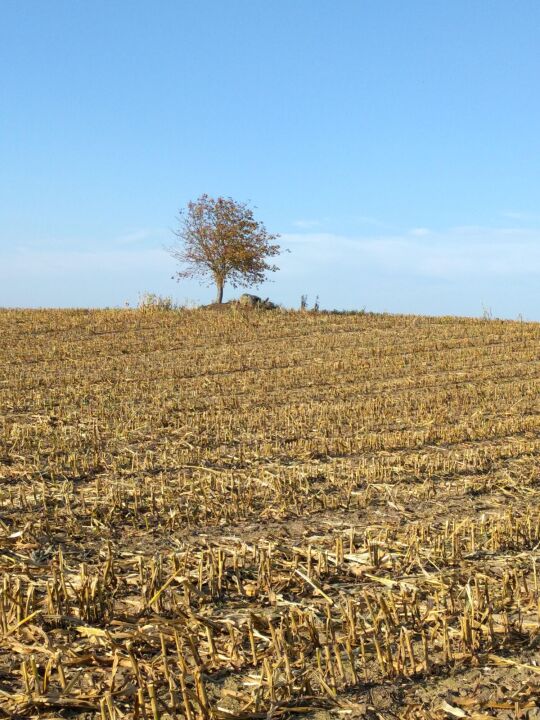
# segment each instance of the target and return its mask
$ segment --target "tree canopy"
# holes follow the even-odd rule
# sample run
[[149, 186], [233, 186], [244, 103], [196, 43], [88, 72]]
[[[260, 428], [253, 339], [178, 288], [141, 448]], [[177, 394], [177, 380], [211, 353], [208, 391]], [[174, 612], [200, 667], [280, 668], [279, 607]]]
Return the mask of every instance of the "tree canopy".
[[278, 267], [267, 261], [281, 252], [280, 245], [275, 243], [279, 236], [268, 232], [263, 223], [254, 218], [253, 211], [247, 203], [238, 202], [228, 197], [213, 198], [204, 193], [195, 201], [189, 202], [186, 209], [179, 212], [179, 228], [175, 231], [177, 243], [168, 251], [180, 263], [181, 269], [174, 275], [178, 279], [196, 277], [215, 283], [217, 291], [216, 302], [221, 303], [226, 281], [233, 287], [258, 285], [265, 280], [267, 273], [277, 271]]

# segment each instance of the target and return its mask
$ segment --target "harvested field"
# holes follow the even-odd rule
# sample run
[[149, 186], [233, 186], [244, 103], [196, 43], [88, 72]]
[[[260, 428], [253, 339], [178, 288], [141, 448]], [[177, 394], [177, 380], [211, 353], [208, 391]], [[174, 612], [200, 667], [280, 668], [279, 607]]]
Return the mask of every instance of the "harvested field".
[[191, 311], [151, 312], [121, 311], [1, 311], [0, 316], [0, 718], [254, 720], [295, 716], [389, 718], [540, 718], [540, 325], [531, 323], [376, 315]]

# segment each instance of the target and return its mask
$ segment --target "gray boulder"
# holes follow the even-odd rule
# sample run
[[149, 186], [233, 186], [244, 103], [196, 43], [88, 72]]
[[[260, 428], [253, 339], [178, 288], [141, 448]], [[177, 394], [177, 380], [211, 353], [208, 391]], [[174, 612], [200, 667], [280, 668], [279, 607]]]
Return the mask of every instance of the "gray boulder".
[[251, 294], [245, 293], [240, 296], [238, 300], [238, 304], [244, 307], [248, 307], [262, 309], [275, 309], [278, 307], [268, 299], [263, 299], [258, 296]]

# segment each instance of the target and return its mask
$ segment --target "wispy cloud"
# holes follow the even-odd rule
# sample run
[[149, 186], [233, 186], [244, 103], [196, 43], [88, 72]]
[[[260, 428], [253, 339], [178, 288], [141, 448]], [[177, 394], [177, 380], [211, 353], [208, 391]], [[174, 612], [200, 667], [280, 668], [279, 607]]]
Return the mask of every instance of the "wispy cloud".
[[320, 226], [320, 221], [316, 220], [301, 219], [293, 221], [292, 225], [300, 229], [311, 229]]
[[369, 309], [420, 314], [464, 315], [479, 316], [482, 311], [482, 303], [491, 307], [497, 316], [511, 318], [521, 314], [526, 317], [540, 319], [537, 290], [540, 279], [540, 230], [511, 227], [495, 228], [480, 226], [463, 226], [440, 230], [413, 227], [400, 233], [376, 233], [366, 236], [325, 233], [296, 233], [282, 236], [282, 242], [293, 251], [279, 260], [281, 270], [279, 282], [282, 287], [294, 289], [299, 298], [301, 290], [312, 298], [318, 295], [323, 307], [357, 308], [365, 306]]
[[162, 241], [171, 233], [165, 228], [140, 228], [125, 233], [115, 238], [113, 242], [117, 245], [131, 245], [145, 242], [149, 240]]
[[[381, 231], [383, 230], [390, 231], [395, 227], [375, 217], [366, 215], [353, 215], [344, 219], [352, 227], [366, 227], [376, 228]], [[292, 222], [292, 226], [301, 230], [311, 230], [325, 226], [327, 227], [334, 224], [334, 220], [328, 216], [320, 219], [298, 219]]]
[[505, 211], [501, 213], [502, 217], [512, 220], [516, 220], [522, 222], [532, 223], [536, 223], [540, 221], [540, 215], [536, 213], [525, 212], [517, 211]]
[[520, 228], [493, 228], [477, 226], [463, 226], [441, 231], [431, 231], [426, 228], [415, 228], [404, 234], [359, 237], [322, 233], [286, 234], [281, 240], [303, 257], [299, 264], [307, 263], [305, 255], [309, 255], [309, 263], [323, 263], [328, 267], [341, 265], [369, 267], [373, 273], [390, 273], [405, 276], [418, 276], [454, 279], [458, 277], [496, 277], [500, 278], [516, 275], [540, 274], [540, 231]]
[[170, 278], [174, 269], [166, 253], [155, 248], [141, 248], [124, 246], [89, 251], [65, 250], [46, 251], [30, 247], [18, 247], [4, 254], [0, 269], [0, 306], [99, 306], [124, 304], [126, 300], [135, 301], [141, 291], [150, 290], [169, 294], [175, 288]]
[[[125, 273], [139, 269], [158, 267], [163, 266], [167, 259], [165, 252], [155, 249], [109, 249], [86, 251], [57, 250], [53, 251], [39, 250], [32, 248], [19, 247], [4, 256], [4, 261], [0, 267], [0, 279], [15, 276], [19, 273], [28, 280], [83, 272], [85, 276], [91, 273], [106, 273], [117, 272], [120, 267]], [[99, 274], [94, 277], [99, 283]]]

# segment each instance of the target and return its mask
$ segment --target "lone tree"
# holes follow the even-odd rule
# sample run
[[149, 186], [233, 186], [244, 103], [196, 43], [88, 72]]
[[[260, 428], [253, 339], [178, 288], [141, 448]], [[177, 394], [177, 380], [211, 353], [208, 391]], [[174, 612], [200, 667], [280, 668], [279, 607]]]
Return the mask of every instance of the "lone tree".
[[179, 242], [169, 249], [170, 254], [183, 266], [174, 276], [178, 279], [196, 277], [209, 279], [215, 283], [217, 290], [216, 303], [222, 303], [225, 283], [229, 282], [233, 287], [258, 285], [265, 279], [266, 273], [280, 269], [266, 260], [280, 254], [280, 247], [273, 242], [280, 236], [268, 233], [263, 223], [255, 220], [250, 206], [226, 197], [211, 198], [206, 193], [194, 201], [189, 202], [186, 209], [179, 213], [179, 228], [175, 233]]

